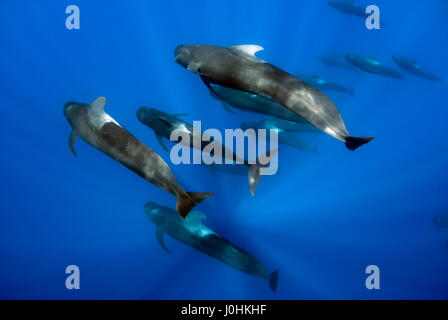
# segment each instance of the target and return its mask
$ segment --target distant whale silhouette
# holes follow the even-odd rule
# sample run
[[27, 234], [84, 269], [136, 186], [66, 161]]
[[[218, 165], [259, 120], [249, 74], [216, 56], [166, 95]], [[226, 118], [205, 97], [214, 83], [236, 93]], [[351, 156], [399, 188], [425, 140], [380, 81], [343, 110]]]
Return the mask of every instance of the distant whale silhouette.
[[337, 55], [327, 56], [321, 56], [317, 57], [317, 60], [327, 66], [344, 69], [359, 72], [361, 72], [361, 70], [350, 63], [346, 59], [345, 55], [339, 54], [335, 54]]
[[439, 77], [423, 69], [415, 60], [411, 59], [401, 56], [397, 55], [393, 55], [393, 59], [395, 63], [396, 63], [404, 70], [410, 73], [423, 78], [434, 81], [443, 82], [442, 78]]
[[369, 57], [353, 54], [347, 54], [346, 57], [349, 62], [363, 71], [380, 75], [393, 78], [403, 78], [402, 74], [396, 70], [392, 68], [386, 66], [382, 64], [374, 57]]
[[69, 140], [69, 147], [72, 153], [76, 156], [74, 144], [78, 135], [86, 142], [119, 162], [149, 182], [177, 197], [177, 210], [182, 217], [185, 217], [188, 213], [196, 204], [214, 194], [210, 192], [205, 193], [191, 192], [187, 192], [180, 186], [171, 170], [162, 158], [154, 151], [138, 140], [112, 118], [103, 110], [107, 100], [103, 97], [98, 97], [90, 105], [83, 103], [73, 102], [69, 102], [64, 105], [63, 111], [65, 116], [72, 127], [72, 131]]
[[[336, 9], [345, 14], [351, 15], [363, 18], [367, 18], [370, 14], [371, 13], [366, 13], [366, 7], [364, 7], [356, 5], [354, 0], [329, 0], [328, 5]], [[387, 25], [382, 19], [380, 23], [383, 27]]]
[[277, 286], [279, 271], [277, 270], [269, 274], [264, 266], [259, 260], [249, 253], [233, 244], [213, 231], [209, 228], [202, 224], [201, 220], [205, 218], [204, 214], [198, 211], [193, 211], [183, 220], [179, 218], [175, 211], [169, 208], [161, 206], [153, 202], [147, 202], [144, 208], [145, 213], [156, 226], [156, 237], [158, 242], [163, 249], [169, 253], [171, 253], [164, 244], [164, 233], [183, 243], [212, 257], [236, 269], [246, 273], [268, 281], [272, 291], [275, 292]]
[[316, 75], [309, 75], [299, 74], [301, 75], [297, 75], [300, 79], [319, 90], [324, 91], [334, 91], [338, 92], [347, 93], [353, 96], [354, 96], [354, 89], [343, 86], [336, 83], [331, 82], [327, 81]]

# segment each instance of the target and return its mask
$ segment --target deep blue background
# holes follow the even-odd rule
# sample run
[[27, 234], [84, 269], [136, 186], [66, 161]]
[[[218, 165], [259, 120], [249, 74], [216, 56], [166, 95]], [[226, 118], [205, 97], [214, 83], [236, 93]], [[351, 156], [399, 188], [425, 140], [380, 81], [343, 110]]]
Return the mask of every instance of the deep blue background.
[[[395, 67], [390, 55], [399, 53], [416, 59], [447, 80], [448, 34], [446, 1], [375, 1], [388, 25], [379, 31], [367, 31], [362, 19], [341, 14], [323, 1], [148, 1], [0, 1], [0, 145], [1, 149], [0, 254], [0, 298], [76, 299], [81, 298], [212, 299], [309, 299], [448, 298], [448, 249], [445, 244], [448, 232], [432, 225], [433, 215], [446, 215], [448, 204], [448, 157], [446, 84], [434, 83], [407, 74], [404, 81], [328, 68], [316, 61], [316, 56], [340, 52], [352, 52], [376, 57], [386, 64]], [[62, 105], [69, 100], [89, 102], [101, 94], [109, 99], [105, 111], [169, 162], [169, 156], [158, 144], [153, 133], [135, 119], [136, 108], [145, 105], [176, 113], [189, 113], [186, 121], [202, 120], [203, 128], [236, 128], [242, 120], [256, 119], [252, 114], [229, 114], [211, 97], [198, 77], [174, 63], [173, 48], [181, 44], [205, 43], [218, 45], [257, 44], [266, 48], [258, 56], [290, 72], [315, 74], [355, 88], [356, 96], [328, 94], [339, 108], [353, 136], [375, 135], [374, 141], [352, 153], [342, 143], [325, 135], [303, 135], [304, 139], [319, 148], [318, 156], [286, 147], [281, 148], [279, 175], [262, 178], [255, 197], [250, 195], [246, 177], [220, 174], [214, 176], [203, 166], [170, 166], [187, 191], [213, 191], [217, 194], [197, 207], [209, 217], [203, 223], [261, 259], [269, 271], [281, 268], [277, 295], [270, 292], [266, 282], [237, 271], [174, 240], [165, 239], [173, 254], [168, 256], [156, 243], [155, 229], [141, 209], [149, 199], [174, 208], [175, 199], [79, 139], [76, 144], [77, 159], [68, 150], [67, 143], [71, 128], [62, 115]], [[365, 288], [365, 267], [373, 263], [381, 268], [381, 290], [371, 292]], [[81, 291], [65, 290], [65, 266], [75, 264], [81, 268]], [[81, 9], [81, 30], [65, 29], [65, 6], [76, 3]]]

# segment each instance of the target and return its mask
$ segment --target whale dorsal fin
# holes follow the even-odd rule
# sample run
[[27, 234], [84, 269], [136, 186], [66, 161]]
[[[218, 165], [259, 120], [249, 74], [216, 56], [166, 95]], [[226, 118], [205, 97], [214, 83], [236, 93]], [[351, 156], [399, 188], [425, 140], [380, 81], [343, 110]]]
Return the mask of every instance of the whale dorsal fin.
[[237, 46], [232, 46], [230, 47], [231, 49], [239, 51], [249, 55], [255, 57], [255, 53], [259, 52], [264, 50], [264, 48], [258, 45], [235, 45]]
[[106, 103], [106, 98], [103, 96], [101, 96], [97, 98], [91, 103], [91, 107], [96, 111], [100, 111], [104, 112], [104, 107]]
[[164, 243], [164, 233], [161, 229], [157, 228], [156, 231], [156, 237], [159, 244], [165, 251], [171, 254], [171, 252], [167, 248]]
[[200, 222], [206, 218], [206, 215], [203, 213], [199, 211], [193, 210], [194, 211], [190, 211], [190, 212], [186, 218], [185, 217], [184, 223], [190, 225], [197, 225], [202, 223]]

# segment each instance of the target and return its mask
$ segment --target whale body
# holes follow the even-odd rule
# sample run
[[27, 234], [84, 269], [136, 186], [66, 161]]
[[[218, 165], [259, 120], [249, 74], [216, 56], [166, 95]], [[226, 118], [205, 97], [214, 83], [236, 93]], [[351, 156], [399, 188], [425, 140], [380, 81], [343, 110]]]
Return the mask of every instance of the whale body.
[[78, 135], [86, 142], [122, 164], [149, 182], [177, 197], [177, 210], [182, 217], [185, 217], [188, 213], [196, 204], [214, 194], [210, 192], [203, 193], [193, 192], [187, 192], [180, 186], [171, 170], [163, 159], [155, 152], [137, 139], [119, 124], [103, 110], [107, 100], [103, 97], [99, 97], [93, 101], [91, 105], [85, 103], [69, 102], [64, 105], [63, 112], [68, 121], [72, 127], [72, 131], [69, 140], [69, 147], [72, 153], [76, 156], [74, 144]]
[[156, 226], [156, 238], [162, 248], [169, 253], [171, 253], [166, 246], [164, 242], [164, 235], [165, 233], [175, 239], [224, 263], [233, 268], [268, 281], [272, 291], [276, 291], [279, 270], [277, 270], [269, 274], [266, 270], [265, 266], [255, 257], [246, 251], [238, 247], [216, 233], [204, 225], [200, 222], [205, 218], [204, 214], [198, 211], [192, 211], [185, 220], [180, 219], [173, 209], [161, 206], [153, 202], [147, 202], [144, 207], [144, 211], [149, 218]]
[[392, 68], [386, 66], [378, 61], [375, 57], [371, 57], [363, 56], [355, 54], [347, 54], [346, 59], [355, 66], [362, 70], [366, 72], [393, 78], [403, 78], [402, 74], [396, 70]]
[[324, 91], [334, 91], [338, 92], [347, 93], [353, 96], [354, 96], [354, 89], [343, 86], [336, 83], [330, 82], [316, 75], [305, 75], [302, 74], [298, 75], [298, 79], [299, 78], [305, 82], [319, 90]]
[[321, 56], [317, 57], [317, 60], [327, 66], [332, 67], [344, 69], [353, 71], [360, 72], [360, 69], [349, 63], [345, 57], [345, 55], [337, 54], [336, 55], [328, 56]]
[[256, 52], [263, 50], [260, 46], [252, 45], [244, 45], [228, 47], [222, 47], [210, 45], [180, 45], [175, 50], [175, 61], [188, 70], [200, 76], [209, 89], [213, 90], [211, 83], [234, 89], [240, 90], [274, 99], [283, 106], [292, 111], [332, 137], [344, 142], [348, 149], [353, 150], [371, 141], [374, 137], [367, 137], [359, 138], [350, 136], [346, 128], [342, 117], [333, 102], [325, 95], [316, 89], [290, 74], [266, 62], [259, 59], [255, 56]]

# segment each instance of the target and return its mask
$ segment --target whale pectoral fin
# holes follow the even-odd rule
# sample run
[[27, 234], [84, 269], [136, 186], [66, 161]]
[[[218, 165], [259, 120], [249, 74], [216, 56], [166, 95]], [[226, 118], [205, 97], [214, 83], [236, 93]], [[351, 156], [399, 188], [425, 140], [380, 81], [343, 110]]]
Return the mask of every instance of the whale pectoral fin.
[[156, 231], [156, 237], [159, 244], [164, 250], [170, 254], [172, 253], [167, 249], [167, 248], [164, 243], [164, 233], [161, 229], [157, 228]]
[[77, 154], [74, 148], [74, 145], [78, 135], [76, 133], [73, 129], [70, 135], [68, 145], [70, 150], [74, 156], [77, 156]]
[[356, 150], [356, 149], [365, 144], [369, 142], [375, 138], [373, 137], [352, 137], [350, 136], [345, 138], [345, 144], [348, 149], [352, 151]]
[[91, 103], [91, 108], [95, 109], [95, 110], [104, 112], [104, 107], [106, 103], [106, 98], [103, 96], [101, 96], [97, 98]]
[[212, 95], [217, 96], [214, 98], [218, 98], [222, 100], [225, 100], [222, 96], [217, 93], [215, 89], [211, 86], [210, 80], [205, 76], [200, 75], [202, 81], [203, 81], [206, 86], [210, 91]]
[[234, 113], [234, 114], [237, 112], [232, 111], [227, 103], [223, 101], [222, 104], [223, 107], [226, 111], [230, 113]]
[[209, 79], [207, 77], [203, 76], [200, 77], [209, 90], [211, 94], [214, 98], [222, 101], [222, 105], [226, 111], [230, 112], [231, 113], [235, 113], [235, 112], [231, 110], [226, 102], [225, 103], [226, 99], [217, 93], [215, 89], [212, 86]]
[[163, 141], [163, 140], [162, 136], [161, 136], [157, 134], [156, 135], [157, 140], [163, 149], [167, 152], [168, 152], [168, 150]]

